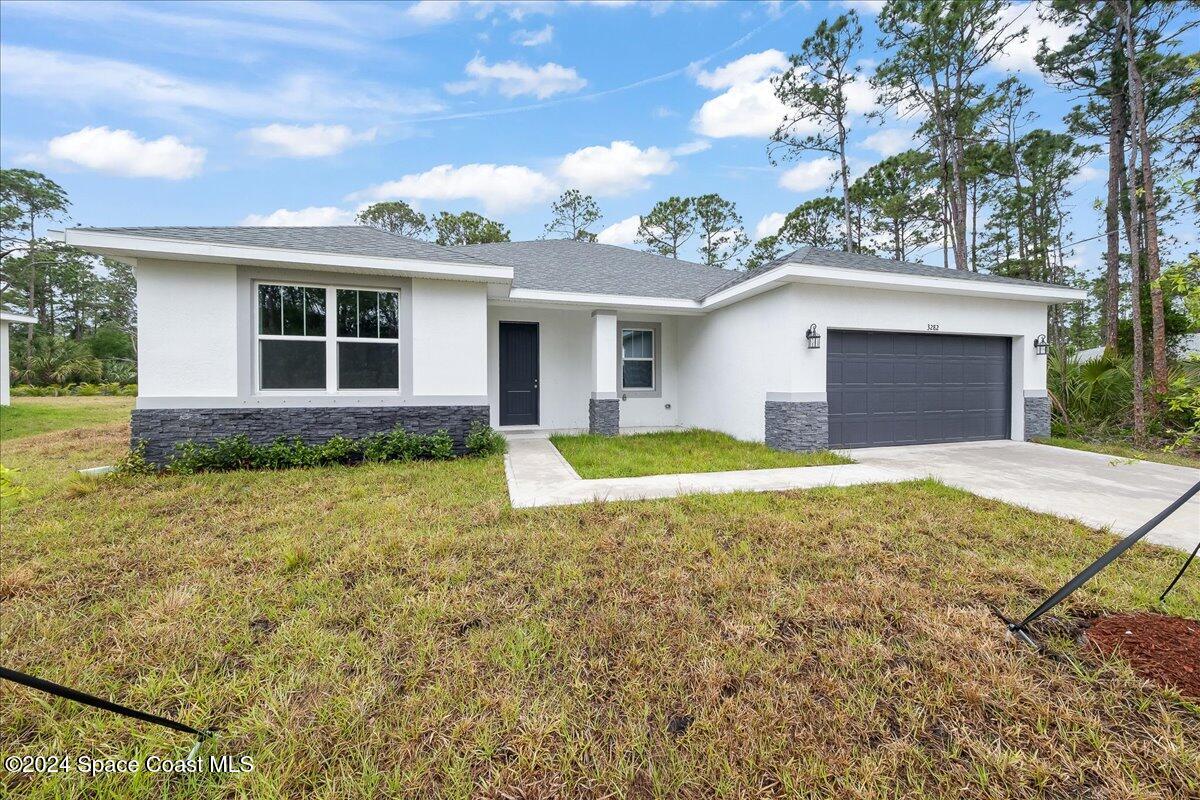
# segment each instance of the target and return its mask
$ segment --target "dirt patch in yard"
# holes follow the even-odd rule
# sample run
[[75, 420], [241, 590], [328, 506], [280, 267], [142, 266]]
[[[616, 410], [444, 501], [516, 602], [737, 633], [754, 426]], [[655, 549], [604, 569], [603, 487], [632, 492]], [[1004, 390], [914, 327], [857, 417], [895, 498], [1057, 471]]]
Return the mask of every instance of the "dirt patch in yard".
[[1174, 686], [1183, 695], [1200, 700], [1200, 621], [1151, 613], [1135, 613], [1101, 617], [1087, 631], [1087, 639], [1105, 655], [1118, 655], [1128, 661], [1136, 674], [1145, 679]]

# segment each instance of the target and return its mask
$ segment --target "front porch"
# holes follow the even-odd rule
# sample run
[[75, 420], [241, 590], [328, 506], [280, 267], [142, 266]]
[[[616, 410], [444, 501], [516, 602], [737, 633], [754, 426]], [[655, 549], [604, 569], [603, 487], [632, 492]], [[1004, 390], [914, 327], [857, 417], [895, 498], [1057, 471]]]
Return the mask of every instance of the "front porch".
[[672, 316], [602, 309], [558, 308], [513, 304], [495, 304], [488, 308], [488, 380], [491, 424], [508, 435], [595, 432], [607, 435], [686, 428], [680, 416], [678, 352], [676, 342], [678, 319]]

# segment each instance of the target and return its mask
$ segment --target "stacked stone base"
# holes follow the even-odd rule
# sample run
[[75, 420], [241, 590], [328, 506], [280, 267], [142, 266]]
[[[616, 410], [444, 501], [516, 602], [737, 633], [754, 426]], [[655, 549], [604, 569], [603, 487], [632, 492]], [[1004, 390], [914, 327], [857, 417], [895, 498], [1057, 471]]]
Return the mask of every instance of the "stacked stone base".
[[465, 438], [472, 422], [489, 423], [489, 407], [482, 406], [398, 406], [242, 408], [136, 409], [131, 414], [131, 441], [134, 446], [145, 441], [147, 461], [162, 465], [169, 461], [176, 445], [183, 442], [210, 443], [218, 439], [244, 434], [255, 444], [267, 444], [279, 437], [298, 438], [309, 444], [322, 443], [336, 436], [357, 439], [390, 431], [399, 425], [409, 432], [426, 434], [444, 428], [454, 440], [457, 453], [465, 452]]
[[771, 448], [784, 451], [803, 452], [827, 449], [829, 444], [828, 406], [827, 402], [800, 402], [767, 400], [765, 404], [765, 443]]
[[620, 420], [620, 399], [601, 399], [591, 398], [589, 402], [589, 431], [594, 434], [614, 436], [619, 434]]
[[1040, 397], [1024, 397], [1024, 431], [1026, 440], [1036, 437], [1049, 437], [1051, 433], [1051, 407], [1048, 395]]

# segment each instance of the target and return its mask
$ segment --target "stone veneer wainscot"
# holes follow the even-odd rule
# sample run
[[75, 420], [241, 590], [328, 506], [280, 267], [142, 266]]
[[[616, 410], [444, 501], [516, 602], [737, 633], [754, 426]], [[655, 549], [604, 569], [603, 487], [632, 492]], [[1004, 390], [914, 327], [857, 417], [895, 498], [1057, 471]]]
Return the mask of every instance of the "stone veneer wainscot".
[[823, 401], [785, 401], [767, 400], [765, 404], [765, 443], [776, 450], [801, 452], [827, 449], [829, 441], [828, 404]]
[[150, 463], [167, 464], [176, 444], [188, 441], [211, 443], [217, 439], [243, 434], [256, 444], [268, 444], [280, 436], [291, 438], [298, 437], [308, 444], [322, 443], [336, 436], [357, 439], [390, 431], [400, 424], [408, 432], [427, 434], [443, 428], [453, 437], [457, 453], [465, 452], [465, 437], [472, 422], [489, 423], [489, 406], [410, 406], [203, 408], [168, 409], [135, 409], [131, 418], [131, 444], [146, 443], [145, 457]]

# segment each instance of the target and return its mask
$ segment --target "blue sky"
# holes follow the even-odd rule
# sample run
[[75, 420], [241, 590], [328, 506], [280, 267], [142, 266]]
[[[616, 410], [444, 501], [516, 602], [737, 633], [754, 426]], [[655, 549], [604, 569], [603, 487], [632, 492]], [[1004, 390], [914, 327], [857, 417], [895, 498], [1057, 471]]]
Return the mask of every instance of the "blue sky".
[[[663, 197], [716, 192], [735, 202], [753, 239], [799, 202], [826, 193], [827, 165], [810, 157], [797, 164], [770, 165], [764, 146], [777, 117], [767, 81], [821, 19], [855, 6], [865, 23], [863, 69], [882, 57], [875, 47], [874, 2], [645, 3], [617, 2], [347, 3], [4, 3], [0, 6], [2, 163], [42, 170], [66, 187], [73, 201], [70, 225], [334, 224], [348, 222], [363, 203], [403, 198], [426, 212], [472, 209], [504, 221], [518, 240], [540, 236], [554, 196], [573, 185], [595, 195], [604, 213], [604, 241], [630, 243], [637, 216]], [[1068, 101], [1043, 83], [1031, 61], [1037, 37], [1066, 35], [1038, 21], [1036, 9], [1013, 6], [1032, 34], [994, 67], [996, 80], [1015, 70], [1035, 91], [1035, 106], [1045, 127], [1058, 128]], [[855, 120], [851, 156], [858, 171], [908, 144], [912, 123], [895, 119], [872, 122]], [[1099, 160], [1080, 177], [1074, 198], [1076, 239], [1099, 232], [1091, 201], [1104, 190]], [[1095, 243], [1078, 248], [1075, 260], [1090, 266], [1102, 251]], [[865, 84], [853, 106], [864, 113], [872, 106]]]

